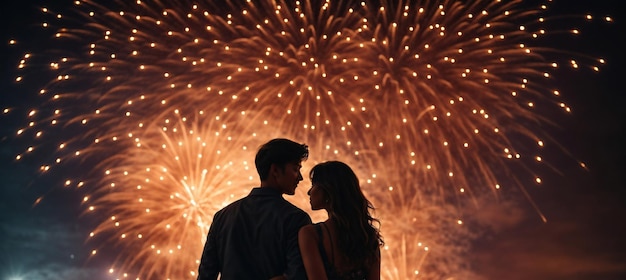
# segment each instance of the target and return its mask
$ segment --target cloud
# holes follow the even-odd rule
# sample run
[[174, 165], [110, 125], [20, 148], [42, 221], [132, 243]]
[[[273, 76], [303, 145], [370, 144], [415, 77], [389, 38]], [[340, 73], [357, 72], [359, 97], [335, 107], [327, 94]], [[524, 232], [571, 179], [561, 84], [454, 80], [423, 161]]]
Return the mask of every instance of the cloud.
[[564, 211], [568, 214], [544, 223], [530, 219], [513, 226], [477, 243], [472, 254], [474, 259], [473, 263], [479, 273], [489, 279], [500, 279], [515, 280], [519, 279], [550, 280], [563, 280], [568, 279], [587, 280], [598, 279], [609, 280], [626, 279], [626, 253], [623, 238], [614, 233], [619, 230], [618, 226], [610, 226], [610, 224], [597, 221], [598, 217], [589, 213], [583, 214], [586, 208], [582, 207], [578, 209], [570, 208]]
[[82, 280], [86, 279], [95, 280], [107, 280], [112, 279], [102, 269], [90, 267], [82, 268], [69, 266], [57, 263], [49, 263], [40, 267], [31, 267], [25, 268], [21, 271], [15, 271], [3, 273], [0, 277], [5, 277], [1, 279], [30, 280]]
[[476, 208], [470, 215], [471, 219], [483, 227], [492, 232], [499, 232], [518, 226], [528, 218], [528, 213], [521, 207], [517, 201], [513, 200], [506, 200], [496, 201], [492, 199], [482, 198], [480, 202], [480, 207]]
[[0, 226], [0, 236], [3, 241], [0, 245], [0, 279], [48, 280], [65, 279], [80, 279], [102, 280], [107, 279], [106, 269], [87, 263], [87, 254], [83, 248], [84, 233], [70, 223], [65, 223], [55, 218], [54, 214], [34, 211], [16, 212], [9, 216], [5, 216]]

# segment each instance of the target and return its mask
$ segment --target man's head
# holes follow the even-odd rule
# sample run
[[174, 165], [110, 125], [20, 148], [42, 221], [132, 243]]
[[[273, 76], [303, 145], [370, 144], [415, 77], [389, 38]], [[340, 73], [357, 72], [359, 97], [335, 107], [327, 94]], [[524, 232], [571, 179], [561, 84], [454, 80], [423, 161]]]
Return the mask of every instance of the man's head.
[[300, 144], [290, 140], [281, 138], [271, 140], [260, 147], [255, 158], [255, 165], [261, 181], [262, 186], [269, 186], [277, 188], [283, 193], [288, 194], [294, 194], [297, 184], [303, 179], [300, 172], [301, 162], [308, 158], [308, 147], [304, 144]]

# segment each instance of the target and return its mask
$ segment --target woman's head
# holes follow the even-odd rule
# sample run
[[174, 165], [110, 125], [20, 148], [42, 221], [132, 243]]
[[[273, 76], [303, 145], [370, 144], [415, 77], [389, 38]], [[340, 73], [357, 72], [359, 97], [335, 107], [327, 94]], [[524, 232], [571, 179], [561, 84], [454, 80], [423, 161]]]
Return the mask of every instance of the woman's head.
[[379, 247], [383, 242], [377, 228], [373, 226], [373, 222], [379, 221], [371, 216], [369, 210], [374, 208], [364, 195], [360, 187], [358, 178], [354, 172], [347, 164], [337, 161], [328, 161], [315, 165], [310, 172], [312, 186], [309, 192], [312, 210], [326, 209], [331, 220], [336, 224], [338, 232], [343, 233], [338, 236], [340, 249], [344, 255], [356, 265], [362, 264], [376, 259]]
[[[347, 214], [355, 211], [359, 212], [363, 210], [365, 199], [360, 188], [359, 181], [356, 175], [348, 165], [342, 162], [336, 161], [328, 161], [315, 165], [310, 172], [310, 176], [312, 187], [309, 193], [313, 210], [326, 209], [330, 215], [336, 215]], [[349, 209], [342, 209], [348, 207], [353, 208], [351, 212]]]

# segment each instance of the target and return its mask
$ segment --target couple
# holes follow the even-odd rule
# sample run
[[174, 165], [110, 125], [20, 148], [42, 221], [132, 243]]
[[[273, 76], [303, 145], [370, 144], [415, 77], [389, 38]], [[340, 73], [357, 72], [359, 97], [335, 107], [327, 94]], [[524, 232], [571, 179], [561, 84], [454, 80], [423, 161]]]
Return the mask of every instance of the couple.
[[383, 242], [378, 230], [372, 223], [378, 221], [370, 215], [369, 210], [374, 208], [361, 191], [358, 179], [350, 167], [341, 162], [331, 161], [318, 164], [309, 172], [312, 186], [308, 192], [312, 210], [326, 209], [329, 218], [324, 222], [313, 224], [308, 214], [284, 199], [282, 194], [293, 195], [298, 183], [304, 179], [300, 171], [302, 162], [308, 158], [308, 146], [286, 139], [278, 138], [270, 141], [260, 147], [254, 160], [261, 183], [259, 187], [252, 189], [249, 195], [230, 204], [215, 214], [207, 238], [200, 262], [198, 280], [217, 279], [219, 274], [224, 279], [380, 279], [380, 247]]

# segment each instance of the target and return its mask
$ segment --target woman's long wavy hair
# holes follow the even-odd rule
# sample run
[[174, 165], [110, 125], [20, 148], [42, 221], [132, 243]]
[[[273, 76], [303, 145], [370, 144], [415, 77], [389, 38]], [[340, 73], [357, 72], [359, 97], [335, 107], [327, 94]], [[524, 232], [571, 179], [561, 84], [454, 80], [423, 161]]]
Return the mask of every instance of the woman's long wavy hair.
[[315, 165], [310, 172], [310, 178], [312, 183], [324, 190], [327, 198], [329, 218], [335, 221], [337, 227], [339, 251], [355, 266], [364, 265], [377, 260], [380, 256], [380, 246], [384, 244], [383, 240], [375, 223], [380, 224], [379, 220], [371, 216], [370, 209], [374, 210], [373, 206], [364, 195], [360, 187], [359, 181], [356, 175], [348, 165], [339, 161], [328, 161]]

